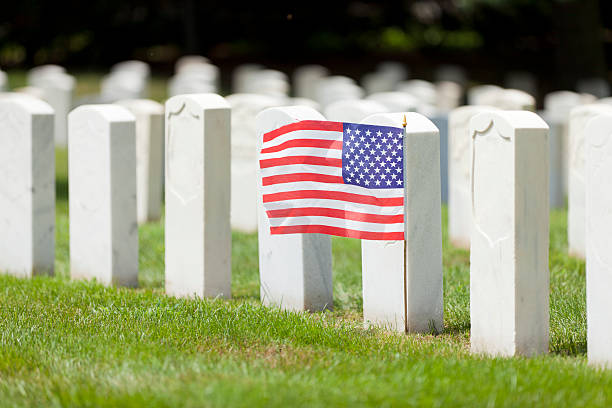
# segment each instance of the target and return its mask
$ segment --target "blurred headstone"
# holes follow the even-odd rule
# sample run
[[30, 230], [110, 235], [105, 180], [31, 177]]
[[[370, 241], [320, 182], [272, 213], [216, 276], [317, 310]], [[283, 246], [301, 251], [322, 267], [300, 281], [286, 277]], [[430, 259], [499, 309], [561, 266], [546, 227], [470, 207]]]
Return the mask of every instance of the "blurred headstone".
[[525, 71], [510, 71], [505, 77], [504, 84], [506, 88], [520, 90], [530, 95], [535, 96], [538, 94], [538, 90], [537, 79], [535, 75], [529, 72]]
[[410, 72], [407, 66], [401, 62], [395, 61], [383, 61], [378, 64], [376, 71], [384, 74], [394, 79], [395, 83], [409, 79]]
[[612, 115], [612, 106], [601, 104], [588, 104], [571, 108], [568, 131], [569, 135], [569, 161], [568, 165], [569, 169], [568, 210], [567, 219], [568, 251], [570, 255], [584, 259], [586, 254], [585, 231], [586, 218], [585, 213], [585, 168], [587, 135], [586, 129], [590, 120], [601, 115]]
[[113, 102], [124, 99], [142, 99], [147, 97], [148, 78], [137, 71], [123, 71], [119, 70], [111, 73], [103, 77], [101, 83], [101, 101], [106, 102]]
[[591, 119], [588, 123], [585, 130], [586, 139], [585, 143], [586, 151], [586, 181], [585, 185], [586, 211], [586, 278], [587, 352], [589, 364], [602, 367], [612, 368], [612, 327], [610, 323], [612, 316], [612, 298], [610, 294], [612, 290], [612, 252], [610, 248], [610, 230], [612, 226], [612, 176], [612, 116], [604, 115]]
[[242, 93], [248, 93], [273, 96], [276, 97], [284, 97], [288, 96], [290, 88], [287, 75], [281, 71], [269, 69], [263, 69], [244, 74], [245, 76], [242, 86]]
[[370, 95], [365, 99], [377, 102], [385, 106], [388, 112], [403, 112], [416, 111], [420, 104], [417, 98], [407, 93], [401, 92], [379, 92]]
[[436, 69], [434, 77], [436, 82], [448, 81], [456, 83], [463, 87], [467, 81], [467, 77], [465, 69], [457, 65], [448, 64], [446, 65], [442, 65]]
[[39, 78], [43, 77], [50, 74], [61, 74], [66, 73], [65, 68], [61, 66], [52, 64], [43, 65], [37, 66], [33, 68], [28, 71], [26, 79], [28, 84], [32, 86], [37, 86], [37, 82]]
[[192, 71], [190, 72], [185, 72], [174, 75], [168, 82], [168, 94], [170, 97], [180, 95], [188, 94], [211, 93], [217, 93], [217, 78], [213, 73], [197, 72]]
[[516, 89], [503, 89], [494, 93], [494, 100], [490, 102], [492, 106], [505, 110], [522, 110], [535, 111], [536, 103], [535, 98], [531, 95], [523, 91]]
[[42, 98], [51, 105], [55, 113], [54, 135], [56, 146], [67, 147], [67, 139], [68, 135], [67, 126], [68, 115], [72, 108], [76, 84], [75, 78], [68, 74], [64, 73], [51, 73], [39, 76], [36, 81], [36, 87], [42, 90]]
[[342, 100], [356, 99], [360, 99], [364, 96], [364, 92], [362, 88], [355, 84], [355, 81], [348, 77], [342, 76], [329, 76], [318, 81], [316, 87], [316, 96], [315, 100], [320, 103], [321, 107], [324, 109], [329, 105], [334, 102]]
[[470, 88], [467, 92], [467, 100], [468, 104], [472, 105], [485, 106], [491, 106], [492, 101], [495, 99], [495, 94], [503, 89], [496, 85], [485, 84], [483, 85], [477, 85]]
[[544, 111], [542, 115], [550, 127], [549, 141], [550, 147], [549, 157], [550, 163], [550, 170], [549, 174], [550, 182], [550, 204], [551, 208], [562, 208], [565, 204], [565, 195], [567, 194], [568, 178], [569, 146], [568, 129], [569, 117], [571, 109], [582, 104], [593, 102], [594, 98], [586, 94], [580, 94], [569, 91], [555, 91], [546, 95], [544, 101]]
[[137, 219], [139, 224], [159, 220], [161, 216], [161, 205], [163, 197], [163, 172], [164, 160], [163, 156], [164, 132], [164, 106], [155, 101], [144, 99], [118, 101], [117, 103], [130, 111], [135, 116], [136, 152], [137, 208]]
[[148, 64], [142, 61], [134, 60], [130, 60], [126, 61], [123, 61], [116, 64], [111, 67], [111, 74], [120, 73], [126, 72], [133, 73], [140, 76], [146, 80], [148, 80], [150, 76], [150, 68]]
[[435, 84], [436, 88], [436, 106], [438, 110], [447, 112], [460, 106], [463, 98], [463, 89], [461, 85], [455, 82], [449, 81], [440, 81]]
[[318, 111], [321, 111], [321, 107], [319, 103], [314, 100], [308, 98], [298, 97], [293, 97], [291, 98], [286, 98], [286, 102], [285, 105], [288, 106], [306, 106]]
[[316, 99], [316, 82], [329, 75], [329, 70], [321, 65], [305, 65], [297, 68], [293, 75], [294, 94], [300, 98], [307, 98], [312, 100]]
[[363, 76], [361, 83], [367, 95], [370, 94], [395, 91], [398, 84], [408, 78], [408, 70], [402, 63], [390, 61], [379, 63], [376, 70]]
[[233, 229], [248, 233], [257, 232], [257, 180], [256, 176], [258, 167], [257, 134], [255, 123], [256, 116], [264, 109], [284, 105], [285, 99], [266, 95], [248, 94], [231, 94], [226, 99], [231, 108], [231, 225]]
[[245, 84], [250, 74], [254, 72], [259, 71], [265, 68], [259, 64], [249, 63], [237, 66], [234, 70], [232, 74], [232, 89], [233, 93], [245, 93], [246, 91]]
[[5, 92], [7, 91], [9, 87], [8, 82], [8, 78], [6, 72], [0, 70], [0, 92]]
[[375, 101], [369, 100], [361, 100], [344, 100], [335, 102], [329, 105], [325, 110], [325, 117], [329, 120], [334, 121], [354, 123], [359, 123], [367, 116], [378, 113], [384, 113], [388, 112], [387, 107]]
[[185, 70], [189, 71], [192, 66], [198, 66], [210, 64], [210, 60], [204, 56], [196, 55], [186, 55], [181, 57], [176, 61], [175, 66], [175, 73], [179, 73]]
[[606, 79], [602, 78], [586, 78], [578, 81], [577, 84], [577, 91], [580, 93], [593, 95], [597, 98], [604, 98], [610, 96], [610, 84]]

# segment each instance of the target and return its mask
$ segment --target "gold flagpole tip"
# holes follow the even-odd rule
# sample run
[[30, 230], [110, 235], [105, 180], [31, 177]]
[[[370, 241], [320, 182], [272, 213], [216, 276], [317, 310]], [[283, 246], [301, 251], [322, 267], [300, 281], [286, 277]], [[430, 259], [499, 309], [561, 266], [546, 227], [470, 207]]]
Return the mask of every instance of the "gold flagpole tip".
[[402, 124], [404, 128], [407, 126], [406, 115], [404, 114], [403, 118], [403, 122]]

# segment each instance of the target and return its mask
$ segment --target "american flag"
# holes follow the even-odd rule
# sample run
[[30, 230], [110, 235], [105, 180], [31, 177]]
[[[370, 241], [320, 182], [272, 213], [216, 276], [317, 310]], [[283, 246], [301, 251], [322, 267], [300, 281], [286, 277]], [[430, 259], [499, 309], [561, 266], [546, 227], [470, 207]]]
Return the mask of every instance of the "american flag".
[[263, 205], [269, 220], [271, 234], [317, 233], [371, 240], [404, 240], [403, 128], [362, 124], [307, 120], [289, 124], [264, 134], [260, 160]]

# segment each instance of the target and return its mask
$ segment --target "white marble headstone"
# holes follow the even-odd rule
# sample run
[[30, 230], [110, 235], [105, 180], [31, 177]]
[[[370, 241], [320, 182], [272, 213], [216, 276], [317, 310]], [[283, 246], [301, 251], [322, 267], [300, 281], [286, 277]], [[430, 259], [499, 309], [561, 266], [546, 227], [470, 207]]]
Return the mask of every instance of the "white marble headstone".
[[568, 251], [570, 255], [584, 259], [586, 254], [585, 233], [585, 155], [586, 137], [587, 139], [586, 129], [587, 125], [592, 118], [601, 115], [612, 115], [612, 106], [601, 104], [588, 104], [575, 107], [570, 111], [569, 128], [569, 161], [568, 218], [567, 222], [568, 244]]
[[55, 229], [55, 156], [53, 134], [53, 110], [48, 104], [35, 98], [23, 95], [8, 94], [0, 99], [0, 170], [0, 271], [21, 277], [29, 277], [42, 274], [54, 274]]
[[68, 117], [69, 133], [68, 155], [69, 163], [69, 186], [70, 248], [71, 278], [76, 279], [96, 279], [104, 285], [138, 286], [138, 232], [136, 202], [136, 156], [135, 117], [126, 109], [117, 105], [82, 105], [71, 112]]
[[[262, 204], [261, 181], [258, 171], [258, 227], [260, 290], [261, 301], [266, 305], [272, 305], [288, 310], [307, 311], [318, 311], [331, 308], [333, 304], [332, 287], [332, 270], [331, 241], [329, 235], [315, 234], [302, 234], [270, 235], [270, 224]], [[262, 111], [256, 118], [258, 141], [258, 150], [260, 150], [264, 134], [285, 125], [304, 120], [325, 120], [321, 114], [309, 107], [294, 106], [272, 108]]]
[[543, 116], [550, 128], [550, 151], [549, 155], [550, 161], [550, 204], [551, 208], [562, 208], [565, 204], [565, 195], [568, 193], [569, 175], [569, 136], [568, 131], [569, 117], [571, 109], [575, 107], [586, 103], [590, 103], [590, 99], [587, 95], [583, 95], [569, 91], [555, 91], [546, 95], [544, 101], [544, 109]]
[[226, 99], [232, 109], [231, 126], [231, 222], [232, 229], [250, 233], [257, 231], [257, 172], [258, 166], [257, 131], [254, 118], [263, 110], [272, 107], [285, 105], [283, 99], [266, 95], [248, 94], [231, 94]]
[[57, 146], [67, 147], [67, 120], [68, 114], [72, 108], [76, 82], [74, 77], [65, 73], [48, 73], [37, 78], [35, 86], [42, 90], [42, 98], [51, 105], [55, 113], [54, 138]]
[[166, 156], [165, 187], [165, 289], [167, 294], [176, 296], [219, 297], [231, 297], [231, 274], [230, 181], [230, 107], [224, 98], [215, 94], [176, 95], [165, 102], [165, 152]]
[[[422, 115], [411, 112], [405, 114], [407, 123], [404, 141], [405, 241], [384, 241], [362, 240], [363, 311], [365, 323], [383, 326], [396, 331], [425, 333], [443, 330], [443, 296], [442, 251], [439, 131], [432, 122]], [[368, 116], [361, 123], [387, 126], [402, 127], [404, 113], [385, 113]]]
[[473, 226], [471, 238], [470, 277], [471, 352], [500, 356], [531, 355], [547, 352], [549, 333], [549, 282], [548, 259], [549, 235], [548, 176], [548, 126], [535, 113], [523, 111], [482, 112], [470, 120], [470, 133], [472, 140], [472, 174]]
[[136, 164], [137, 186], [137, 217], [139, 224], [159, 220], [161, 216], [161, 207], [163, 191], [163, 173], [164, 159], [163, 155], [164, 145], [164, 106], [155, 101], [146, 99], [120, 100], [118, 104], [128, 109], [134, 116], [136, 120]]
[[448, 161], [449, 182], [448, 213], [448, 232], [450, 241], [454, 246], [465, 249], [470, 249], [470, 238], [472, 227], [472, 219], [471, 174], [471, 137], [469, 133], [469, 127], [470, 119], [478, 113], [496, 110], [496, 108], [484, 106], [466, 105], [452, 110], [449, 115], [448, 144], [449, 148]]
[[586, 137], [586, 242], [586, 303], [587, 325], [587, 352], [589, 364], [602, 367], [612, 368], [612, 328], [610, 324], [612, 317], [612, 254], [610, 242], [610, 231], [612, 227], [612, 116], [604, 115], [592, 119], [587, 123], [585, 131]]

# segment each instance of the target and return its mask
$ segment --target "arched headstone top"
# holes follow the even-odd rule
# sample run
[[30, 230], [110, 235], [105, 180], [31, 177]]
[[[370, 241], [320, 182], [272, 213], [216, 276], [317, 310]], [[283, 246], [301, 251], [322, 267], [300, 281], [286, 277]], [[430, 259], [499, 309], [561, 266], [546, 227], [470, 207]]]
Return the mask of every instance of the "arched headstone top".
[[178, 109], [180, 109], [187, 104], [201, 108], [210, 109], [231, 109], [229, 104], [221, 95], [210, 93], [206, 93], [202, 94], [194, 94], [178, 95], [171, 98], [166, 101], [166, 106], [169, 112]]
[[47, 103], [33, 96], [26, 94], [10, 93], [5, 97], [0, 98], [0, 104], [5, 106], [8, 104], [18, 107], [24, 111], [30, 114], [53, 114], [54, 112], [53, 108]]
[[263, 133], [270, 131], [278, 127], [294, 122], [298, 122], [302, 120], [325, 120], [322, 114], [312, 108], [305, 106], [287, 106], [285, 107], [276, 107], [265, 109], [256, 116], [257, 129]]
[[407, 125], [406, 126], [410, 133], [418, 133], [439, 132], [439, 130], [433, 123], [433, 122], [423, 115], [415, 112], [408, 112], [404, 113], [382, 113], [370, 115], [361, 122], [376, 125], [401, 127], [405, 116]]
[[609, 113], [596, 117], [590, 120], [587, 124], [586, 139], [588, 145], [595, 147], [600, 147], [607, 143], [609, 138], [612, 133], [612, 114]]
[[123, 106], [129, 109], [140, 111], [145, 111], [154, 114], [164, 114], [164, 106], [160, 103], [156, 101], [149, 99], [126, 99], [115, 102], [117, 104]]
[[478, 114], [473, 117], [470, 122], [470, 128], [473, 132], [471, 136], [474, 138], [481, 134], [486, 133], [493, 125], [502, 138], [509, 139], [513, 138], [515, 129], [539, 129], [548, 130], [548, 126], [543, 119], [533, 112], [523, 111], [492, 111]]
[[93, 119], [92, 113], [94, 114], [99, 118], [105, 121], [112, 122], [128, 122], [135, 121], [134, 115], [127, 109], [121, 106], [113, 104], [101, 104], [97, 105], [83, 105], [76, 108], [68, 115], [75, 118], [86, 116], [88, 116], [88, 119]]

